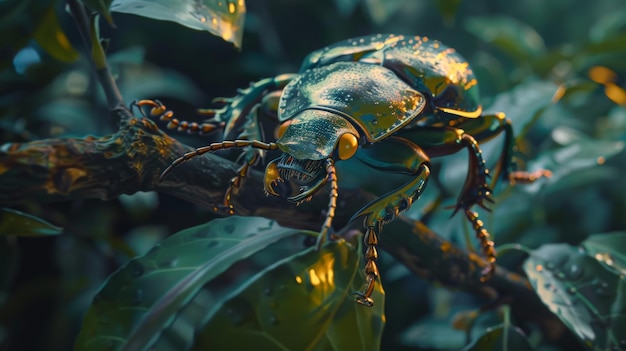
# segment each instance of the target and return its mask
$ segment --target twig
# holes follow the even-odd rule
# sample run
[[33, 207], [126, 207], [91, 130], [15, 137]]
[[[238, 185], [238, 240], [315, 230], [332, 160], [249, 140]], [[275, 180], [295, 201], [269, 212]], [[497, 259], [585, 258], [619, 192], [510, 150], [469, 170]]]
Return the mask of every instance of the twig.
[[[90, 60], [106, 96], [108, 105], [111, 111], [117, 111], [127, 109], [122, 96], [109, 69], [104, 51], [100, 42], [97, 29], [97, 19], [94, 15], [90, 24], [89, 18], [84, 6], [76, 0], [68, 0], [70, 10], [75, 19], [80, 34], [84, 44], [90, 55]], [[123, 123], [127, 121], [127, 114], [123, 114], [117, 113]]]

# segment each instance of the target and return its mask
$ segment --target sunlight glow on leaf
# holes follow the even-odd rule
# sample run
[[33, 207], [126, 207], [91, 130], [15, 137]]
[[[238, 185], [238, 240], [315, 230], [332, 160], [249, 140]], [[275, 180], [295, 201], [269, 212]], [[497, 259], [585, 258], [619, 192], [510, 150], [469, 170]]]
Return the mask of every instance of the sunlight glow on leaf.
[[159, 20], [173, 21], [190, 28], [198, 30], [204, 30], [221, 37], [225, 40], [233, 43], [237, 48], [241, 47], [246, 9], [244, 0], [209, 0], [195, 1], [155, 0], [151, 1], [143, 0], [114, 0], [111, 6], [111, 11], [138, 15]]

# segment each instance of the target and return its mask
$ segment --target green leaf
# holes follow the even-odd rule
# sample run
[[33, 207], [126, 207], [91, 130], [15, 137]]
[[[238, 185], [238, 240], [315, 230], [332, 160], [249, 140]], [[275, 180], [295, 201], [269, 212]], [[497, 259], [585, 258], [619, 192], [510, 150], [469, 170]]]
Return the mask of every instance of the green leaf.
[[51, 56], [60, 61], [69, 63], [74, 62], [79, 58], [79, 54], [75, 48], [70, 44], [69, 40], [63, 31], [60, 24], [54, 7], [51, 7], [42, 20], [34, 34], [34, 38], [41, 47]]
[[526, 336], [523, 331], [511, 324], [510, 317], [510, 310], [509, 306], [504, 306], [503, 310], [504, 318], [503, 323], [495, 327], [488, 328], [480, 337], [466, 347], [462, 350], [467, 351], [498, 350], [509, 351], [528, 351], [533, 349], [529, 343]]
[[[226, 333], [238, 334], [227, 345], [250, 342], [248, 324], [233, 323], [233, 318], [246, 321], [250, 313], [257, 313], [259, 325], [275, 325], [279, 328], [296, 328], [300, 331], [316, 331], [315, 339], [307, 342], [322, 345], [342, 345], [347, 342], [366, 342], [378, 346], [382, 325], [383, 298], [381, 286], [376, 291], [378, 306], [371, 310], [357, 305], [348, 296], [363, 283], [356, 250], [345, 242], [329, 243], [319, 252], [304, 247], [301, 235], [307, 232], [281, 227], [272, 221], [261, 218], [235, 216], [217, 220], [178, 233], [167, 239], [144, 256], [136, 258], [112, 276], [97, 295], [86, 317], [76, 344], [76, 350], [170, 350], [207, 349], [207, 343], [213, 346], [218, 345]], [[302, 342], [303, 335], [291, 333], [281, 334], [280, 343]], [[268, 334], [256, 342], [278, 337], [268, 330]], [[215, 318], [226, 318], [228, 323], [215, 325]], [[258, 307], [245, 310], [239, 304]], [[377, 321], [379, 330], [371, 325]], [[359, 333], [373, 333], [363, 337]], [[381, 315], [372, 317], [375, 312]]]
[[499, 350], [522, 351], [526, 351], [533, 350], [526, 337], [520, 329], [513, 326], [504, 327], [504, 324], [496, 327], [489, 329], [478, 339], [464, 350], [467, 351]]
[[[601, 166], [607, 159], [620, 153], [624, 148], [624, 142], [620, 141], [582, 140], [580, 142], [548, 152], [542, 154], [536, 159], [528, 163], [528, 169], [546, 169], [551, 170], [553, 174], [548, 184], [545, 188], [545, 192], [553, 192], [565, 189], [570, 189], [581, 184], [589, 183], [594, 178], [589, 178], [585, 173], [581, 173], [581, 170], [594, 167], [601, 172], [595, 172], [590, 176], [599, 177], [604, 177]], [[536, 188], [535, 184], [530, 184], [524, 189], [532, 192]]]
[[123, 346], [132, 348], [126, 341], [131, 341], [146, 344], [171, 322], [173, 318], [204, 285], [226, 270], [233, 264], [263, 249], [272, 243], [300, 232], [295, 230], [278, 226], [273, 221], [262, 218], [233, 216], [181, 231], [156, 246], [145, 255], [135, 258], [111, 276], [95, 298], [92, 306], [85, 318], [84, 325], [76, 344], [77, 349], [92, 350], [108, 349], [109, 342], [115, 345], [115, 349], [119, 349]]
[[486, 350], [495, 351], [499, 350], [508, 351], [532, 351], [533, 349], [524, 333], [517, 327], [510, 325], [506, 326], [503, 324], [493, 328], [489, 328], [481, 337], [462, 350], [467, 351], [482, 351]]
[[611, 232], [613, 233], [597, 234], [591, 236], [580, 245], [586, 250], [587, 254], [593, 257], [601, 263], [614, 270], [616, 274], [626, 275], [626, 232]]
[[355, 304], [351, 294], [363, 285], [363, 277], [360, 273], [360, 256], [352, 246], [343, 241], [327, 244], [319, 253], [311, 249], [278, 262], [259, 273], [231, 295], [216, 315], [200, 332], [201, 343], [193, 346], [199, 349], [217, 349], [225, 345], [233, 349], [247, 350], [258, 349], [309, 350], [375, 350], [379, 348], [384, 324], [384, 302], [382, 289], [379, 283], [374, 295], [376, 303], [372, 309]]
[[204, 30], [221, 37], [225, 40], [233, 43], [239, 49], [241, 46], [246, 8], [243, 0], [201, 0], [197, 1], [187, 0], [113, 0], [110, 11], [133, 14], [159, 20], [173, 21], [187, 27], [198, 30]]
[[[612, 270], [579, 248], [564, 244], [547, 244], [531, 252], [523, 267], [533, 288], [543, 302], [582, 342], [589, 350], [621, 350], [626, 344], [626, 338], [623, 332], [626, 328], [626, 278]], [[615, 247], [616, 252], [625, 249], [622, 247]]]
[[545, 53], [546, 48], [542, 38], [533, 28], [511, 17], [505, 16], [475, 16], [467, 18], [464, 24], [465, 29], [477, 37], [493, 45], [521, 63], [534, 59]]
[[527, 131], [538, 118], [545, 109], [558, 101], [561, 95], [562, 90], [559, 85], [549, 81], [531, 81], [533, 80], [522, 83], [511, 90], [498, 95], [493, 103], [487, 110], [491, 112], [504, 112], [512, 122], [517, 138], [523, 138]]
[[4, 208], [0, 208], [0, 236], [40, 237], [43, 236], [57, 235], [62, 233], [62, 228], [56, 226], [40, 218], [15, 210]]

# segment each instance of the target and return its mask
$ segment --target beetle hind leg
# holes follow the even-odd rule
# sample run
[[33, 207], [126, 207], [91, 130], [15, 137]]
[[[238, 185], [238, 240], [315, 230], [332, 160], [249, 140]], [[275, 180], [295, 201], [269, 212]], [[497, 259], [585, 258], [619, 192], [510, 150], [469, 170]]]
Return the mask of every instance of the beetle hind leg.
[[514, 171], [515, 162], [513, 154], [515, 147], [515, 138], [511, 123], [509, 119], [505, 117], [503, 113], [495, 115], [500, 124], [496, 130], [503, 130], [505, 135], [505, 139], [502, 152], [495, 169], [496, 176], [493, 180], [493, 187], [500, 177], [507, 181], [512, 185], [517, 183], [522, 184], [530, 184], [541, 178], [549, 178], [553, 175], [551, 171], [542, 169], [533, 172], [523, 171]]
[[470, 209], [473, 205], [477, 205], [486, 210], [490, 211], [485, 202], [494, 203], [491, 187], [486, 183], [489, 176], [489, 171], [487, 168], [477, 141], [470, 134], [462, 134], [461, 141], [467, 149], [469, 153], [469, 165], [468, 174], [463, 188], [457, 202], [456, 208], [453, 215], [460, 209], [463, 209], [464, 214], [471, 224], [476, 236], [479, 240], [481, 249], [484, 257], [487, 262], [487, 267], [482, 271], [481, 281], [486, 281], [494, 274], [496, 258], [495, 254], [494, 243], [490, 238], [490, 234], [484, 227], [484, 223], [478, 219], [478, 214]]
[[494, 247], [494, 243], [490, 238], [489, 232], [485, 229], [482, 221], [478, 219], [478, 215], [476, 212], [466, 209], [464, 212], [467, 218], [472, 225], [480, 244], [483, 255], [487, 262], [486, 266], [481, 273], [481, 278], [479, 279], [483, 282], [491, 278], [495, 272], [496, 252]]
[[486, 210], [490, 211], [485, 202], [494, 203], [491, 187], [487, 184], [487, 180], [490, 176], [477, 141], [470, 134], [463, 134], [461, 138], [461, 143], [468, 149], [470, 161], [467, 177], [460, 195], [457, 201], [456, 208], [453, 215], [460, 209], [468, 209], [475, 205], [479, 206]]
[[371, 307], [375, 303], [371, 297], [379, 274], [377, 264], [378, 255], [376, 247], [384, 224], [390, 222], [401, 212], [406, 210], [419, 198], [426, 186], [430, 175], [430, 159], [419, 146], [406, 139], [398, 137], [391, 137], [378, 143], [372, 148], [364, 149], [362, 153], [358, 154], [359, 160], [372, 167], [383, 171], [410, 174], [413, 178], [405, 184], [389, 192], [368, 204], [354, 215], [352, 219], [365, 215], [365, 223], [366, 233], [364, 238], [365, 250], [365, 286], [363, 290], [355, 293], [356, 301], [360, 304]]

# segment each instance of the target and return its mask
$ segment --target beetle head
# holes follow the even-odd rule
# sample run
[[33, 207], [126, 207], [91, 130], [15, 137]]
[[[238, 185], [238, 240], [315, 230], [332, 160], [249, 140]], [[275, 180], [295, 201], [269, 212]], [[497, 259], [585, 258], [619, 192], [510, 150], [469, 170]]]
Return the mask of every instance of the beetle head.
[[309, 198], [325, 184], [328, 177], [325, 166], [325, 159], [342, 160], [350, 158], [356, 153], [359, 145], [359, 134], [355, 127], [345, 118], [338, 114], [324, 109], [307, 109], [286, 121], [279, 127], [277, 144], [283, 155], [269, 163], [266, 168], [264, 185], [267, 193], [273, 195], [277, 195], [272, 186], [279, 181], [290, 180], [300, 186], [299, 194], [289, 197], [290, 201], [299, 203]]

